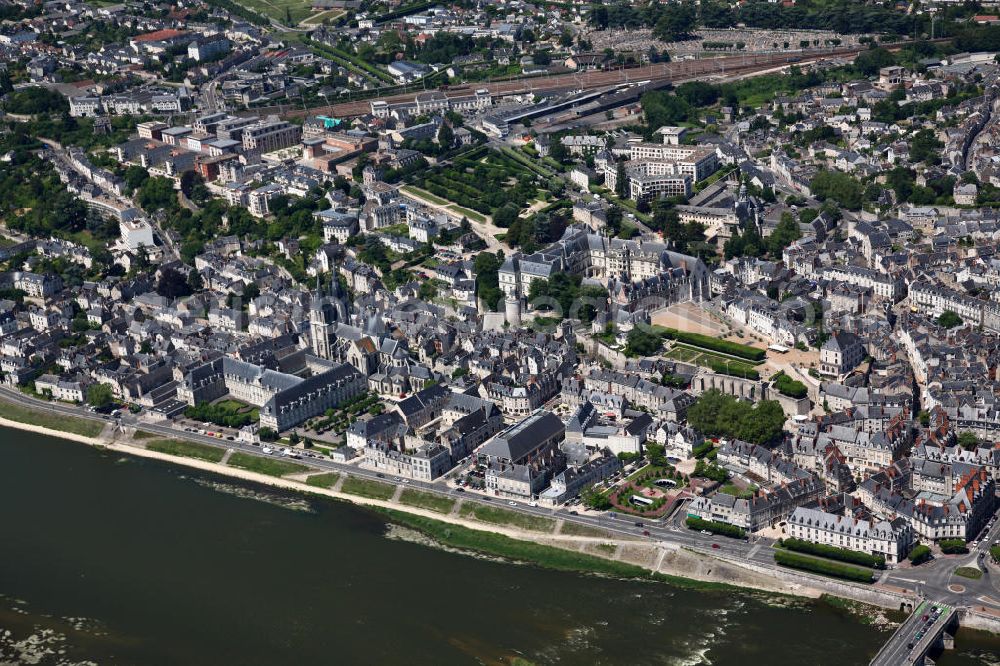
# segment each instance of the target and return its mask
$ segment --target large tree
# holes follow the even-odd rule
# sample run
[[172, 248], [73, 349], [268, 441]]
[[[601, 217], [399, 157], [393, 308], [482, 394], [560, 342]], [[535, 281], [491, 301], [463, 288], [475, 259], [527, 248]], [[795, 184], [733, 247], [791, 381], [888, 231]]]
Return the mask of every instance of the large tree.
[[697, 14], [694, 4], [690, 2], [682, 2], [675, 4], [671, 4], [666, 7], [662, 15], [653, 28], [653, 35], [665, 41], [676, 41], [688, 39], [696, 27]]
[[780, 402], [769, 400], [762, 401], [754, 405], [713, 389], [701, 394], [696, 402], [688, 409], [687, 418], [690, 425], [706, 435], [734, 438], [761, 445], [781, 440], [785, 418]]
[[112, 404], [114, 400], [113, 394], [109, 385], [97, 383], [88, 387], [86, 394], [87, 403], [92, 406], [98, 408], [104, 408]]

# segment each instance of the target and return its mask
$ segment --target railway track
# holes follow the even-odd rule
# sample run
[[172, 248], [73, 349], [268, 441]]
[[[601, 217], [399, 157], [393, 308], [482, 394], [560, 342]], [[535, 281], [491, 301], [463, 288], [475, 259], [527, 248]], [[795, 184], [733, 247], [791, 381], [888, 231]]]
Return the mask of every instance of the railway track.
[[[709, 76], [748, 73], [799, 63], [807, 63], [829, 58], [856, 56], [864, 48], [840, 48], [811, 52], [807, 54], [746, 54], [739, 56], [659, 63], [612, 70], [569, 73], [455, 85], [447, 89], [448, 95], [462, 94], [485, 88], [495, 95], [515, 94], [532, 92], [549, 93], [572, 90], [589, 90], [642, 81], [660, 85]], [[353, 117], [365, 114], [370, 110], [370, 100], [366, 99], [305, 108], [289, 104], [258, 108], [251, 111], [258, 115], [276, 114], [286, 118], [317, 114], [339, 117]], [[391, 95], [379, 98], [391, 103], [411, 101], [425, 90]]]
[[[495, 96], [533, 92], [550, 93], [573, 90], [590, 90], [643, 81], [651, 83], [654, 87], [715, 76], [725, 76], [758, 72], [795, 64], [805, 64], [831, 58], [852, 58], [869, 47], [863, 46], [819, 49], [805, 53], [750, 54], [650, 64], [602, 71], [578, 72], [531, 77], [512, 77], [485, 82], [461, 84], [448, 87], [447, 92], [452, 95], [466, 93], [485, 88]], [[278, 115], [289, 118], [320, 114], [343, 118], [356, 117], [369, 112], [371, 99], [380, 99], [392, 103], [412, 101], [416, 96], [436, 89], [425, 91], [413, 91], [374, 98], [304, 108], [291, 104], [263, 107], [250, 111], [256, 115]], [[907, 46], [908, 41], [884, 46], [892, 52]], [[933, 42], [949, 41], [946, 37]]]

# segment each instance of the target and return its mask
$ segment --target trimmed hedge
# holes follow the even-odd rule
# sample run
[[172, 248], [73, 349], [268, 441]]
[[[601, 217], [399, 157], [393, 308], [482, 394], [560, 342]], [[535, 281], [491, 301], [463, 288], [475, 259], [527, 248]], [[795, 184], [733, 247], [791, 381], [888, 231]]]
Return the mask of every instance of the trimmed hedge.
[[774, 553], [775, 561], [782, 566], [863, 583], [872, 583], [874, 574], [871, 570], [845, 564], [822, 560], [792, 552], [778, 550]]
[[708, 362], [710, 369], [717, 374], [722, 374], [756, 381], [760, 379], [759, 372], [748, 364], [737, 362], [726, 363], [726, 362], [712, 358]]
[[969, 551], [964, 539], [945, 539], [939, 541], [938, 544], [944, 554], [967, 554]]
[[867, 553], [815, 543], [799, 539], [789, 538], [778, 541], [780, 545], [789, 550], [815, 555], [872, 568], [885, 568], [885, 560], [884, 556], [875, 556]]
[[807, 388], [805, 384], [788, 376], [784, 372], [780, 372], [772, 378], [775, 388], [782, 394], [796, 399], [800, 399], [807, 396]]
[[664, 337], [681, 342], [757, 362], [762, 362], [766, 357], [766, 351], [760, 349], [728, 341], [705, 335], [681, 331], [670, 328], [658, 329]]
[[691, 529], [700, 531], [704, 530], [727, 537], [738, 538], [745, 538], [745, 531], [741, 528], [736, 526], [718, 522], [705, 520], [695, 516], [688, 516], [686, 520], [686, 525]]

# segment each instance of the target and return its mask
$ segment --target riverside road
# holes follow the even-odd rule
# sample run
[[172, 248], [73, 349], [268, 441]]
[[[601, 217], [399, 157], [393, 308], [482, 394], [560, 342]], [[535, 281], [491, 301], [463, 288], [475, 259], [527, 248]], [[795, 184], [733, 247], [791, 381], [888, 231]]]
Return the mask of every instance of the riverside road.
[[[780, 567], [773, 560], [773, 540], [754, 536], [748, 541], [703, 534], [682, 526], [683, 507], [676, 511], [673, 519], [650, 520], [640, 519], [641, 525], [636, 524], [636, 517], [612, 513], [576, 512], [566, 508], [535, 507], [521, 501], [511, 505], [508, 500], [450, 488], [443, 479], [436, 482], [408, 481], [407, 486], [442, 495], [529, 514], [602, 529], [632, 538], [670, 545], [740, 564], [750, 563], [799, 579], [804, 586], [829, 579]], [[985, 565], [982, 578], [975, 580], [954, 576], [954, 570], [960, 566], [975, 566], [988, 556], [989, 545], [1000, 538], [1000, 521], [997, 521], [968, 556], [935, 560], [915, 568], [902, 568], [885, 571], [873, 588], [910, 596], [916, 596], [958, 607], [989, 609], [1000, 612], [1000, 577], [993, 577]], [[261, 447], [235, 441], [227, 441], [188, 431], [170, 421], [161, 423], [142, 421], [130, 414], [124, 414], [121, 421], [121, 427], [138, 428], [153, 433], [263, 457], [271, 457], [262, 452]], [[69, 405], [42, 401], [5, 387], [0, 389], [0, 399], [32, 409], [105, 423], [114, 423], [113, 419]], [[328, 459], [311, 457], [300, 462], [322, 471], [336, 472], [384, 483], [394, 483], [393, 479], [354, 464], [340, 463]], [[870, 590], [873, 586], [839, 582], [861, 590]]]

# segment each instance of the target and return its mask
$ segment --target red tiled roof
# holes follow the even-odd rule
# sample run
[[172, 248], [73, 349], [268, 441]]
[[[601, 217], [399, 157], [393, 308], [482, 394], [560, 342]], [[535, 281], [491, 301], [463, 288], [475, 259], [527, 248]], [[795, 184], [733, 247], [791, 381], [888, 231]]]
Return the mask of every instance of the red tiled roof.
[[143, 42], [162, 41], [167, 40], [184, 35], [185, 31], [173, 29], [164, 29], [161, 30], [136, 36], [132, 38], [132, 41], [141, 43]]

